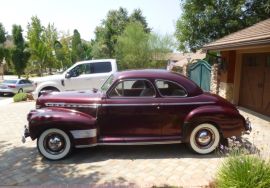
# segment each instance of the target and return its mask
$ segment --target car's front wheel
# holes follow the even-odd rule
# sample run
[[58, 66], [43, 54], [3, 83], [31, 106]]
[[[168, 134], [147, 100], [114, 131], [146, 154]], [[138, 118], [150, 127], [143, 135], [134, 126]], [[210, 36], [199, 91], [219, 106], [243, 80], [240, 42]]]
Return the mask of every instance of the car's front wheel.
[[189, 139], [189, 147], [195, 152], [199, 154], [208, 154], [214, 151], [218, 146], [221, 138], [218, 129], [213, 125], [208, 123], [204, 123], [195, 127], [191, 132]]
[[70, 138], [67, 133], [66, 133], [62, 130], [54, 128], [50, 129], [48, 129], [43, 132], [39, 137], [37, 141], [37, 146], [40, 153], [46, 158], [50, 160], [58, 160], [63, 158], [67, 156], [71, 151], [72, 147]]
[[23, 89], [21, 87], [18, 91], [18, 93], [23, 93]]

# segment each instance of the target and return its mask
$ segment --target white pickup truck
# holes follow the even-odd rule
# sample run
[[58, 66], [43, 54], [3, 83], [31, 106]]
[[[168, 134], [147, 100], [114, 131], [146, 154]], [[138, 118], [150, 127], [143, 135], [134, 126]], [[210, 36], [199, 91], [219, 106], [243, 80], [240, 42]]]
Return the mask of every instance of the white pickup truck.
[[36, 87], [33, 95], [35, 99], [39, 97], [43, 91], [60, 91], [83, 90], [87, 90], [95, 88], [100, 88], [103, 82], [113, 73], [117, 71], [117, 65], [115, 59], [101, 59], [97, 60], [92, 60], [77, 62], [63, 73], [59, 75], [55, 75], [49, 76], [33, 79], [35, 87]]

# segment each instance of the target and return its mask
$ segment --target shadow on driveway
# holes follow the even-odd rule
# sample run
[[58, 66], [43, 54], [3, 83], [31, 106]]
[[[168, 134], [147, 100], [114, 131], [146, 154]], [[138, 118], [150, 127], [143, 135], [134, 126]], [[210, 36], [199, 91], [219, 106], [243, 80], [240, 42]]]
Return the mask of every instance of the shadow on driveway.
[[[136, 184], [127, 180], [124, 176], [118, 175], [112, 179], [104, 178], [105, 177], [110, 177], [112, 173], [111, 170], [126, 170], [128, 173], [128, 165], [130, 161], [145, 161], [141, 164], [150, 164], [155, 166], [147, 169], [156, 169], [155, 165], [159, 166], [159, 162], [165, 160], [170, 164], [179, 160], [189, 161], [188, 166], [196, 165], [196, 161], [206, 160], [206, 164], [209, 158], [222, 158], [226, 156], [217, 152], [207, 155], [200, 155], [192, 153], [184, 144], [158, 145], [140, 146], [104, 146], [82, 149], [74, 149], [72, 153], [68, 158], [58, 161], [50, 161], [41, 157], [36, 147], [25, 147], [24, 145], [16, 146], [8, 142], [0, 141], [0, 185], [38, 185], [42, 184], [46, 185], [67, 184], [81, 184], [96, 185], [102, 182], [102, 186], [114, 187], [124, 185], [130, 187], [136, 187]], [[158, 160], [158, 164], [154, 162]], [[177, 167], [177, 164], [173, 165]]]

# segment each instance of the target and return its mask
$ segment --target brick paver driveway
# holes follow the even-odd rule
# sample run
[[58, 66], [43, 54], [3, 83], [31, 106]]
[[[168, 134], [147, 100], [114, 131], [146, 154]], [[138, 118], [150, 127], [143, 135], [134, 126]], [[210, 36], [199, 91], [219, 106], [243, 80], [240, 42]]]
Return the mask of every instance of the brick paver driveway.
[[[28, 139], [25, 145], [21, 143], [21, 134], [23, 125], [26, 124], [26, 115], [34, 106], [34, 102], [25, 102], [0, 106], [0, 123], [1, 127], [0, 136], [0, 185], [45, 185], [68, 184], [100, 185], [108, 187], [117, 186], [150, 187], [154, 185], [158, 186], [169, 185], [175, 186], [194, 187], [205, 185], [213, 178], [222, 159], [219, 154], [214, 154], [203, 156], [192, 154], [183, 144], [169, 145], [143, 146], [108, 146], [76, 150], [68, 159], [55, 162], [48, 161], [40, 157], [36, 148], [36, 143]], [[251, 142], [255, 143], [258, 148], [264, 147], [262, 151], [269, 151], [265, 143], [269, 142], [270, 127], [269, 118], [263, 116], [257, 117], [243, 110], [241, 111], [245, 116], [249, 116], [253, 124], [253, 134], [248, 137]], [[267, 156], [270, 153], [264, 152]]]

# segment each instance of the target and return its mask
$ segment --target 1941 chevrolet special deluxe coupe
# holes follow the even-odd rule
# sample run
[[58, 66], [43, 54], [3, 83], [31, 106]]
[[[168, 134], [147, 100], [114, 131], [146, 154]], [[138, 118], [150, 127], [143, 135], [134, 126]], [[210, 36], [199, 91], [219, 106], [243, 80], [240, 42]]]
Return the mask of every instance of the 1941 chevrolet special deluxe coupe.
[[67, 156], [71, 151], [73, 147], [80, 148], [101, 145], [133, 145], [154, 144], [187, 143], [194, 152], [201, 154], [207, 154], [214, 151], [222, 140], [234, 136], [238, 136], [251, 130], [250, 122], [241, 116], [235, 106], [224, 99], [216, 95], [204, 92], [192, 81], [185, 77], [178, 74], [162, 70], [136, 70], [132, 71], [125, 71], [112, 74], [103, 85], [100, 90], [59, 92], [46, 93], [37, 99], [35, 110], [30, 111], [27, 118], [29, 123], [25, 128], [23, 138], [24, 143], [26, 137], [30, 136], [32, 140], [37, 139], [37, 146], [40, 153], [46, 158], [52, 160], [58, 160]]

